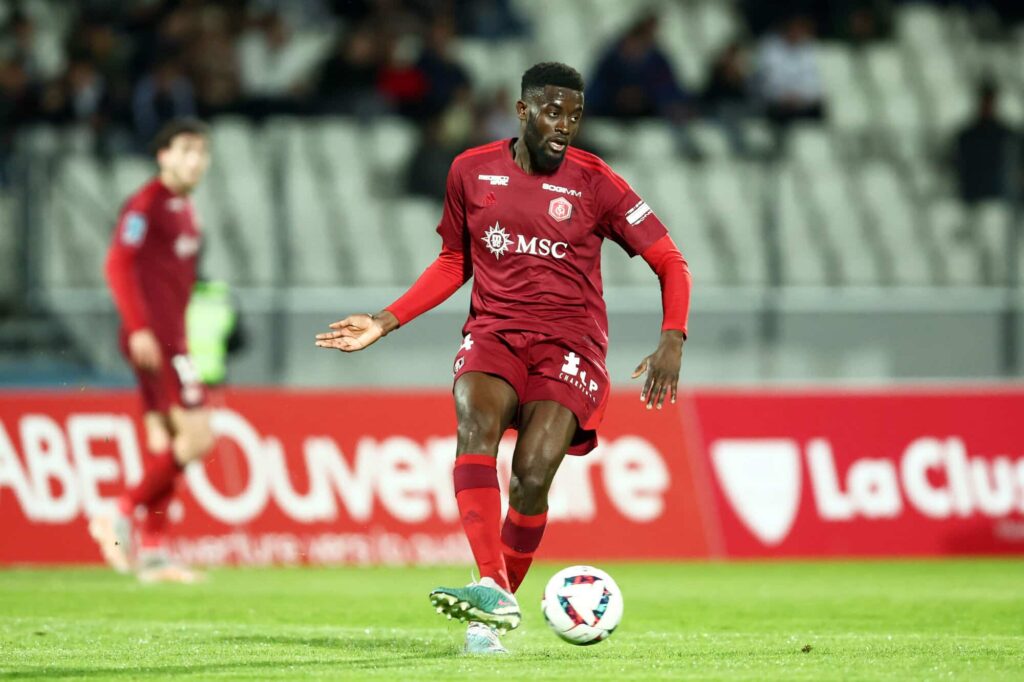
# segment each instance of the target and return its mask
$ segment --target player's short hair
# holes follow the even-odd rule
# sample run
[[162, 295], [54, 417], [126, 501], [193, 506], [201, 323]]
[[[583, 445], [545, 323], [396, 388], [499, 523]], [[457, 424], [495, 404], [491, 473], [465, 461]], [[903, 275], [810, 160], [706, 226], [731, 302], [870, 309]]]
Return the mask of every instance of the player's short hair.
[[209, 138], [209, 126], [204, 122], [194, 117], [180, 117], [171, 120], [162, 126], [151, 142], [150, 148], [153, 155], [164, 149], [168, 148], [172, 143], [175, 137], [182, 134], [194, 134]]
[[531, 67], [523, 74], [521, 84], [521, 97], [525, 98], [530, 91], [541, 90], [548, 85], [566, 88], [582, 92], [584, 88], [584, 80], [580, 73], [575, 69], [563, 63], [555, 62], [542, 62]]

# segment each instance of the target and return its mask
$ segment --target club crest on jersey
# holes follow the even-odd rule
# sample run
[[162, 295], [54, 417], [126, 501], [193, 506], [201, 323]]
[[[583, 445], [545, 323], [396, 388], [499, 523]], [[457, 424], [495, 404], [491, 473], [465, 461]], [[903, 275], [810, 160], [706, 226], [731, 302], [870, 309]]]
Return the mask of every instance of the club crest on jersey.
[[573, 207], [571, 203], [564, 197], [557, 197], [549, 203], [548, 213], [551, 218], [558, 222], [562, 222], [569, 219], [571, 215]]
[[508, 251], [512, 243], [509, 233], [496, 222], [494, 226], [489, 227], [482, 238], [488, 250], [499, 259]]

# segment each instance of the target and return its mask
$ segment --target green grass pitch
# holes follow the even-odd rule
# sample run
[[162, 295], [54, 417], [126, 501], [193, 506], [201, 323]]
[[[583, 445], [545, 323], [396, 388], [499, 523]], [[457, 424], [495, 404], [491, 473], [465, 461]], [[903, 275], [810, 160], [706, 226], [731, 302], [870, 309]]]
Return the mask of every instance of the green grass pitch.
[[561, 566], [539, 563], [519, 593], [525, 616], [522, 627], [505, 638], [510, 657], [471, 658], [460, 654], [464, 628], [433, 613], [426, 595], [437, 584], [463, 583], [470, 577], [468, 568], [225, 569], [211, 572], [208, 582], [197, 586], [144, 586], [99, 568], [0, 571], [0, 679], [395, 680], [616, 680], [1024, 680], [1024, 562], [1017, 560], [603, 564], [624, 590], [626, 609], [622, 625], [610, 640], [593, 647], [573, 647], [555, 638], [538, 612], [543, 582]]

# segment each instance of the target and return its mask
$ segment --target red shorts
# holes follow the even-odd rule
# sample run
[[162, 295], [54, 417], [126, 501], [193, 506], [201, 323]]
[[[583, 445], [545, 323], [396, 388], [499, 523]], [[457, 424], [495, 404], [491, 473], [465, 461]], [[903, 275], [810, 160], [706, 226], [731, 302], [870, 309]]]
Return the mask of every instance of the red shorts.
[[188, 409], [202, 406], [205, 401], [205, 390], [191, 359], [186, 353], [168, 357], [165, 353], [160, 369], [154, 373], [142, 370], [129, 361], [137, 380], [144, 412], [154, 412], [167, 413], [173, 405]]
[[[608, 376], [603, 358], [586, 346], [538, 332], [510, 331], [490, 332], [472, 332], [466, 335], [454, 363], [455, 382], [466, 372], [482, 372], [502, 378], [515, 390], [521, 407], [527, 403], [540, 400], [555, 401], [572, 411], [579, 423], [567, 454], [584, 455], [594, 449], [598, 442], [596, 430], [602, 421], [610, 389]], [[518, 420], [512, 426], [518, 428]]]

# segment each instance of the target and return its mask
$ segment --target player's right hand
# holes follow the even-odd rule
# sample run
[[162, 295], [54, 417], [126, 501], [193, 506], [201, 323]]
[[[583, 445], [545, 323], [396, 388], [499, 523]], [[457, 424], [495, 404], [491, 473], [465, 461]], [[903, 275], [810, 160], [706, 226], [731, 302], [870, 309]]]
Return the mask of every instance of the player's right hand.
[[329, 325], [333, 331], [316, 335], [316, 347], [336, 349], [346, 352], [352, 352], [364, 349], [371, 345], [384, 335], [384, 329], [380, 321], [367, 314], [356, 314]]
[[151, 329], [140, 329], [130, 334], [128, 340], [129, 355], [132, 363], [142, 370], [153, 373], [159, 369], [161, 362], [161, 352], [159, 343]]

